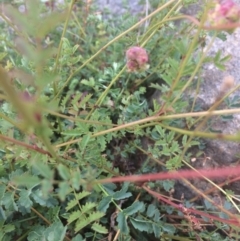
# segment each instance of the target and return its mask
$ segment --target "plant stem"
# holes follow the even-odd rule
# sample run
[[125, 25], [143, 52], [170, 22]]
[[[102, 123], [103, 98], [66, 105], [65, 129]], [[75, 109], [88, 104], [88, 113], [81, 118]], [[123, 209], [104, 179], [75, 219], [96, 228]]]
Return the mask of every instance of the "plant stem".
[[55, 96], [53, 100], [57, 99], [57, 98], [68, 84], [72, 78], [74, 76], [85, 66], [101, 53], [104, 50], [113, 43], [115, 42], [128, 33], [133, 30], [140, 25], [161, 11], [165, 8], [172, 4], [175, 0], [170, 0], [170, 1], [160, 7], [144, 18], [127, 30], [120, 34], [112, 40], [110, 41], [104, 46], [99, 50], [91, 57], [87, 60], [69, 76], [65, 83]]
[[[95, 137], [107, 134], [113, 132], [118, 131], [132, 127], [142, 124], [146, 125], [139, 126], [142, 128], [155, 125], [160, 124], [160, 121], [165, 120], [169, 120], [181, 118], [193, 117], [206, 116], [208, 115], [208, 111], [204, 111], [202, 112], [194, 112], [177, 114], [164, 116], [155, 116], [149, 117], [139, 120], [125, 124], [106, 130], [94, 134], [90, 137]], [[236, 135], [222, 135], [211, 133], [197, 132], [188, 131], [163, 125], [168, 129], [173, 130], [182, 134], [199, 136], [198, 135], [198, 133], [201, 137], [212, 138], [220, 138], [226, 140], [238, 141], [240, 138], [240, 136]], [[227, 115], [237, 113], [239, 113], [240, 111], [239, 107], [238, 109], [229, 109], [213, 111], [212, 110], [211, 115]], [[77, 143], [77, 142], [81, 141], [82, 138], [80, 138], [54, 146], [57, 148], [71, 144]], [[144, 123], [147, 123], [149, 122], [151, 123], [147, 124]]]
[[62, 48], [63, 40], [64, 37], [66, 33], [67, 29], [67, 28], [71, 14], [75, 1], [76, 0], [71, 0], [70, 6], [69, 7], [67, 16], [64, 26], [61, 37], [58, 49], [58, 51], [56, 59], [55, 66], [53, 70], [53, 73], [55, 73], [58, 67], [59, 60]]

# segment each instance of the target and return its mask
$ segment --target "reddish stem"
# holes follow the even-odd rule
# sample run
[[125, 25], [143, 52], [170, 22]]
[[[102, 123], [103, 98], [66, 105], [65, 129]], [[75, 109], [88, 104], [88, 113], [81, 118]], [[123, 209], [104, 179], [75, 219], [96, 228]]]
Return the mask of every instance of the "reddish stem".
[[[230, 225], [235, 225], [239, 226], [240, 224], [240, 220], [236, 218], [234, 219], [228, 219], [230, 220], [219, 218], [220, 217], [210, 215], [204, 212], [200, 211], [190, 208], [186, 208], [186, 210], [190, 213], [192, 213], [200, 215], [205, 217], [211, 219], [225, 223], [232, 224]], [[163, 197], [158, 193], [153, 191], [147, 187], [145, 186], [143, 186], [143, 189], [147, 191], [150, 194], [158, 199], [159, 199], [164, 202], [179, 210], [180, 209], [179, 205], [172, 202], [173, 201], [168, 200]]]
[[42, 154], [43, 154], [47, 155], [51, 157], [52, 156], [49, 152], [44, 150], [40, 148], [35, 145], [30, 145], [20, 141], [10, 138], [0, 134], [0, 139], [13, 143], [17, 145], [25, 147], [25, 148], [33, 150]]

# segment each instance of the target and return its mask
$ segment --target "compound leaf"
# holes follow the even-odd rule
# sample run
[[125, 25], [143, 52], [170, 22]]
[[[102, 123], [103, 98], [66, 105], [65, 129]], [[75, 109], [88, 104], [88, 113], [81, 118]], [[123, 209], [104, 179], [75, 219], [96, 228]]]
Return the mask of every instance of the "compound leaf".
[[97, 206], [97, 204], [92, 202], [88, 202], [83, 206], [82, 207], [81, 212], [82, 214], [86, 213], [90, 210]]
[[140, 220], [132, 218], [130, 220], [132, 224], [134, 227], [135, 228], [141, 231], [149, 232], [151, 230], [151, 226], [149, 222], [148, 224], [148, 222], [144, 220]]
[[79, 210], [72, 212], [68, 218], [67, 222], [68, 220], [68, 224], [69, 224], [78, 219], [81, 217], [81, 213], [80, 210]]
[[94, 222], [91, 228], [95, 231], [99, 233], [106, 234], [108, 233], [108, 231], [105, 227], [100, 224], [95, 222], [95, 224]]
[[129, 216], [139, 211], [143, 208], [144, 208], [144, 203], [142, 202], [137, 201], [135, 202], [130, 206], [123, 210], [124, 214], [128, 216]]
[[117, 218], [118, 226], [121, 232], [125, 234], [129, 233], [129, 229], [127, 223], [126, 217], [123, 212], [119, 212], [121, 213], [118, 213]]

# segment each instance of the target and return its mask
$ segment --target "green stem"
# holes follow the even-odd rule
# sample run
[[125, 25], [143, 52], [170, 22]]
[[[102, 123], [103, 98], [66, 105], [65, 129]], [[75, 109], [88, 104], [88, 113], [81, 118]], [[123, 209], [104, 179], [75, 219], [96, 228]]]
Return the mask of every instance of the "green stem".
[[171, 0], [159, 8], [154, 11], [146, 17], [141, 20], [137, 23], [127, 30], [120, 34], [112, 40], [110, 41], [98, 51], [91, 57], [87, 60], [69, 76], [65, 83], [55, 96], [54, 99], [54, 100], [58, 98], [58, 97], [66, 86], [68, 85], [73, 76], [74, 76], [85, 66], [95, 58], [104, 50], [113, 43], [115, 42], [128, 33], [133, 30], [140, 25], [161, 11], [165, 8], [172, 4], [175, 0]]
[[[126, 65], [116, 76], [111, 82], [105, 90], [101, 95], [97, 101], [96, 100], [95, 106], [97, 106], [101, 105], [104, 99], [112, 86], [119, 78], [124, 71], [125, 71], [126, 67]], [[95, 109], [94, 106], [89, 112], [86, 118], [86, 120], [88, 120]]]
[[66, 33], [67, 29], [67, 28], [71, 14], [75, 1], [76, 0], [71, 0], [70, 6], [69, 7], [67, 16], [64, 26], [60, 41], [58, 49], [58, 51], [56, 59], [55, 66], [53, 70], [54, 74], [55, 73], [58, 67], [59, 60], [61, 53], [63, 41], [63, 39]]
[[178, 7], [181, 2], [182, 1], [179, 1], [171, 8], [163, 19], [163, 20], [159, 22], [153, 26], [145, 33], [142, 39], [144, 38], [144, 36], [147, 36], [147, 38], [141, 45], [141, 46], [145, 46], [145, 45], [151, 38], [161, 26], [164, 23], [169, 21], [168, 19], [170, 15], [171, 17], [172, 12]]
[[[141, 124], [146, 124], [138, 127], [144, 128], [149, 126], [153, 126], [162, 123], [159, 121], [191, 117], [207, 116], [208, 115], [208, 111], [204, 111], [202, 112], [195, 112], [176, 114], [164, 116], [155, 116], [149, 117], [139, 120], [125, 124], [109, 129], [93, 134], [91, 137], [95, 137], [107, 134], [112, 132], [119, 131], [125, 129], [131, 128], [135, 126], [137, 126]], [[211, 115], [224, 115], [235, 114], [240, 112], [240, 111], [239, 107], [238, 109], [229, 109], [213, 111], [212, 110]], [[240, 139], [239, 135], [221, 135], [222, 139], [236, 141]], [[63, 143], [56, 146], [54, 147], [58, 148], [81, 141], [82, 138], [78, 138], [69, 142]], [[176, 131], [182, 134], [193, 135], [198, 135], [198, 133], [190, 132], [192, 131], [187, 131], [180, 129], [176, 129]], [[204, 134], [199, 136], [201, 136], [209, 138], [218, 138], [221, 136], [218, 134], [212, 135], [212, 133], [202, 133]], [[172, 127], [168, 127], [169, 130]]]
[[159, 123], [159, 125], [166, 129], [176, 132], [181, 134], [195, 137], [199, 137], [211, 139], [218, 139], [232, 141], [238, 141], [240, 140], [240, 136], [239, 134], [235, 135], [224, 134], [214, 133], [210, 133], [194, 131], [189, 131], [178, 128], [173, 127], [165, 125], [161, 123]]

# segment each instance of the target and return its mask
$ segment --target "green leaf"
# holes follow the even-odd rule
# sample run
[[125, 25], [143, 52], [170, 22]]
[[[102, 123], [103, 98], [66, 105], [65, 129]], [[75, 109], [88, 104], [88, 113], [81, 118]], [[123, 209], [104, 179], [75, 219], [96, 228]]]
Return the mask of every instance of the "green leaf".
[[24, 173], [24, 174], [20, 176], [14, 176], [16, 177], [12, 178], [12, 182], [19, 186], [25, 186], [29, 188], [31, 188], [37, 185], [38, 184], [40, 184], [40, 179], [38, 177], [30, 175], [31, 174]]
[[164, 222], [163, 221], [161, 226], [163, 230], [164, 231], [170, 234], [174, 234], [176, 230], [176, 228], [172, 225], [168, 224]]
[[75, 236], [71, 241], [86, 241], [86, 239], [82, 239], [84, 238], [79, 234]]
[[219, 31], [217, 35], [217, 37], [223, 41], [226, 41], [227, 40], [227, 36], [226, 32], [220, 31]]
[[90, 87], [94, 87], [95, 83], [94, 79], [92, 78], [88, 79], [90, 80], [83, 79], [81, 82], [82, 84]]
[[228, 62], [232, 57], [232, 55], [228, 55], [226, 56], [221, 59], [221, 63]]
[[34, 201], [42, 206], [47, 207], [53, 207], [58, 204], [58, 201], [54, 198], [53, 197], [45, 198], [43, 193], [42, 190], [38, 189], [36, 190], [35, 190], [31, 193], [31, 197], [35, 200]]
[[165, 134], [165, 131], [161, 126], [157, 125], [155, 127], [156, 129], [162, 138]]
[[88, 94], [82, 99], [81, 100], [77, 107], [80, 108], [84, 108], [85, 110], [84, 106], [85, 104], [89, 102], [89, 101], [92, 96], [92, 94]]
[[168, 192], [174, 187], [175, 182], [172, 180], [164, 180], [163, 183], [164, 190]]
[[117, 192], [116, 195], [114, 193], [113, 197], [115, 200], [119, 200], [127, 198], [132, 196], [133, 195], [129, 192], [124, 193], [120, 193], [120, 190], [118, 194]]
[[184, 147], [185, 146], [187, 141], [187, 137], [188, 139], [187, 135], [184, 135], [182, 139], [182, 143]]
[[68, 211], [74, 207], [78, 204], [78, 200], [74, 199], [70, 201], [69, 201], [66, 208], [66, 211]]
[[11, 224], [6, 224], [8, 225], [4, 225], [4, 228], [3, 226], [4, 233], [9, 233], [15, 230], [15, 226]]
[[69, 224], [78, 219], [81, 217], [81, 218], [84, 218], [82, 217], [81, 216], [81, 211], [79, 210], [72, 212], [69, 216], [67, 220], [68, 221], [68, 225]]
[[98, 212], [92, 212], [86, 220], [82, 215], [78, 220], [76, 223], [75, 230], [74, 228], [75, 232], [77, 232], [79, 231], [88, 225], [92, 222], [99, 220], [100, 218], [104, 216], [104, 213]]
[[73, 171], [71, 174], [71, 178], [70, 183], [71, 181], [72, 186], [75, 190], [79, 191], [80, 187], [81, 176], [80, 175], [79, 171]]
[[60, 176], [65, 180], [69, 180], [71, 177], [71, 175], [69, 169], [65, 166], [61, 164], [59, 164], [57, 168]]
[[35, 161], [33, 164], [34, 168], [44, 177], [50, 180], [53, 179], [54, 173], [53, 174], [53, 170], [50, 169], [49, 165], [48, 165], [42, 161]]
[[89, 223], [95, 221], [96, 221], [105, 215], [104, 213], [98, 211], [90, 213], [88, 219]]
[[92, 202], [87, 202], [86, 204], [82, 206], [81, 210], [81, 214], [82, 214], [86, 213], [92, 209], [97, 206], [97, 204]]
[[47, 241], [60, 241], [64, 240], [67, 228], [67, 225], [65, 228], [63, 225], [60, 221], [58, 221], [54, 223], [49, 227], [48, 227], [44, 233], [44, 235], [47, 239]]
[[84, 135], [82, 139], [79, 144], [79, 145], [81, 149], [81, 154], [79, 155], [83, 155], [84, 152], [91, 137], [91, 135], [89, 134], [85, 134], [87, 135]]
[[135, 228], [141, 231], [141, 232], [144, 231], [149, 232], [150, 229], [151, 231], [151, 224], [144, 220], [140, 220], [132, 218], [130, 220], [132, 224], [134, 227]]
[[227, 70], [226, 69], [226, 67], [224, 65], [217, 62], [216, 61], [215, 65], [217, 68], [223, 71]]
[[167, 143], [169, 143], [173, 140], [175, 133], [172, 131], [171, 131], [166, 135], [166, 139]]
[[117, 216], [117, 219], [116, 219], [118, 223], [118, 227], [123, 234], [127, 234], [129, 233], [129, 229], [127, 223], [126, 217], [123, 212], [119, 212]]
[[64, 201], [66, 197], [66, 196], [71, 190], [70, 186], [68, 182], [61, 182], [59, 185], [59, 189], [58, 193], [61, 200]]
[[27, 237], [27, 240], [30, 241], [35, 241], [46, 240], [44, 236], [45, 227], [42, 226], [37, 224], [36, 226], [35, 224], [35, 226], [31, 228], [31, 233], [30, 231]]
[[83, 191], [81, 192], [76, 195], [76, 199], [80, 200], [87, 196], [91, 194], [91, 193], [87, 191]]
[[214, 62], [218, 62], [220, 59], [222, 53], [221, 50], [218, 50], [218, 51], [215, 56], [214, 58]]
[[4, 184], [0, 184], [0, 201], [4, 195], [4, 194], [6, 190], [6, 185]]
[[75, 230], [74, 228], [75, 233], [80, 231], [85, 227], [88, 225], [89, 225], [90, 222], [86, 219], [83, 217], [79, 219], [78, 219], [77, 223], [76, 221]]
[[92, 226], [91, 228], [95, 231], [99, 233], [106, 234], [108, 233], [108, 231], [105, 227], [100, 224], [95, 222]]
[[127, 198], [133, 195], [129, 192], [127, 192], [127, 191], [129, 184], [130, 183], [124, 183], [122, 189], [119, 191], [115, 192], [113, 196], [112, 196], [115, 200], [119, 200]]
[[81, 133], [77, 131], [75, 130], [77, 129], [72, 129], [74, 130], [66, 130], [60, 133], [63, 135], [73, 137], [77, 137], [81, 135]]
[[153, 231], [156, 238], [159, 238], [161, 235], [161, 229], [157, 224], [153, 223], [152, 226]]
[[158, 222], [160, 219], [160, 213], [158, 209], [157, 208], [154, 215], [154, 219], [152, 219], [156, 222]]
[[204, 203], [207, 210], [211, 210], [215, 208], [214, 207], [211, 202], [210, 202], [206, 199], [204, 199]]
[[52, 187], [53, 187], [51, 182], [49, 180], [43, 179], [45, 180], [42, 180], [41, 184], [41, 188], [43, 195], [43, 197], [47, 198], [49, 194], [49, 193], [52, 189]]
[[21, 190], [19, 194], [20, 198], [19, 196], [19, 204], [24, 207], [28, 210], [30, 210], [31, 206], [32, 208], [33, 203], [29, 197], [29, 193], [30, 195], [29, 191], [25, 190]]
[[123, 209], [124, 214], [127, 216], [129, 216], [139, 211], [144, 208], [144, 203], [142, 202], [137, 201], [135, 202], [130, 206], [125, 209]]
[[3, 195], [5, 196], [1, 199], [2, 205], [4, 205], [6, 210], [11, 211], [18, 211], [18, 208], [14, 200], [14, 193], [12, 192], [7, 192]]
[[96, 138], [98, 143], [100, 146], [100, 150], [103, 151], [106, 149], [106, 144], [107, 144], [104, 136], [99, 136]]
[[108, 208], [111, 201], [112, 201], [112, 197], [110, 196], [106, 196], [108, 197], [105, 197], [100, 201], [98, 206], [98, 210], [105, 213]]
[[225, 200], [224, 203], [223, 207], [225, 208], [223, 209], [229, 210], [233, 207], [231, 202]]
[[[157, 132], [153, 130], [151, 133], [151, 137], [155, 140], [156, 140], [156, 141], [160, 139], [161, 137], [158, 132]], [[162, 140], [161, 139], [161, 141], [162, 141]]]
[[155, 205], [152, 204], [148, 205], [147, 212], [147, 214], [146, 212], [147, 216], [151, 218], [152, 217], [153, 217], [155, 213], [157, 208], [156, 207]]
[[117, 187], [116, 184], [112, 183], [107, 183], [102, 185], [103, 187], [107, 192], [111, 197], [114, 193], [114, 191], [116, 188]]
[[[7, 219], [6, 214], [1, 205], [0, 207], [0, 220], [4, 220], [5, 221]], [[0, 238], [0, 240], [1, 240], [1, 239]]]

